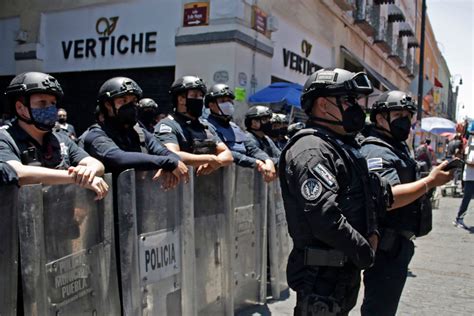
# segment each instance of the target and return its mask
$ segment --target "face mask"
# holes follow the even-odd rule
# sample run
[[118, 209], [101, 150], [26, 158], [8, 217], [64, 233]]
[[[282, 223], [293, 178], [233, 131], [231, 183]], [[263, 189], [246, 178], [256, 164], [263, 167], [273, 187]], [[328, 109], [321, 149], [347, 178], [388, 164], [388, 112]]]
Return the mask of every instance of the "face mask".
[[411, 122], [409, 118], [407, 117], [401, 117], [394, 120], [389, 124], [390, 128], [390, 132], [393, 138], [398, 141], [404, 141], [408, 138], [410, 131], [411, 126]]
[[260, 131], [261, 131], [265, 134], [270, 135], [272, 132], [272, 126], [271, 122], [266, 122], [268, 123], [261, 123], [260, 126]]
[[154, 110], [147, 110], [139, 112], [138, 118], [141, 123], [147, 127], [150, 127], [156, 125], [156, 119], [158, 115]]
[[366, 116], [362, 108], [358, 105], [352, 105], [346, 109], [343, 113], [342, 125], [345, 131], [350, 134], [359, 132], [364, 128]]
[[203, 99], [186, 98], [186, 103], [187, 113], [193, 117], [197, 119], [197, 118], [201, 117], [203, 109]]
[[54, 126], [57, 120], [57, 109], [55, 105], [50, 105], [44, 108], [31, 108], [31, 112], [32, 118], [36, 127], [43, 130], [51, 130]]
[[64, 118], [58, 118], [58, 122], [62, 124], [66, 123], [66, 119]]
[[120, 123], [132, 126], [136, 124], [137, 120], [137, 109], [136, 104], [135, 102], [132, 102], [125, 104], [120, 107], [117, 112], [117, 118]]
[[229, 116], [229, 117], [233, 115], [234, 111], [234, 105], [230, 102], [224, 102], [222, 103], [218, 103], [218, 106], [220, 110], [224, 116]]

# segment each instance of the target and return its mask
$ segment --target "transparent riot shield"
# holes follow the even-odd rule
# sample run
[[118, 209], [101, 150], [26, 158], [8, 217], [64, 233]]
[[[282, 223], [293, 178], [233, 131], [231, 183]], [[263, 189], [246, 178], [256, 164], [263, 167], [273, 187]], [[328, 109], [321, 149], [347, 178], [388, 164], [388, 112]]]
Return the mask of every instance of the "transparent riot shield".
[[288, 258], [291, 248], [291, 241], [288, 233], [288, 229], [279, 181], [277, 180], [269, 184], [268, 189], [268, 236], [270, 263], [270, 281], [272, 293], [271, 294], [274, 299], [280, 299], [282, 292], [288, 290], [288, 288], [286, 277], [286, 267]]
[[230, 267], [229, 231], [226, 227], [229, 217], [232, 212], [231, 204], [233, 181], [233, 165], [218, 170], [209, 175], [196, 177], [194, 183], [194, 211], [196, 282], [196, 302], [199, 315], [233, 315], [233, 309]]
[[0, 213], [2, 217], [0, 221], [0, 252], [1, 256], [0, 263], [0, 293], [0, 315], [16, 315], [17, 301], [18, 259], [17, 203], [18, 189], [16, 186], [11, 185], [7, 186], [0, 186], [0, 202], [1, 200]]
[[19, 224], [22, 284], [25, 315], [120, 315], [120, 307], [114, 248], [113, 225], [112, 185], [110, 174], [104, 177], [110, 188], [109, 194], [102, 201], [94, 201], [95, 194], [74, 184], [49, 186], [34, 185], [21, 187], [19, 197]]
[[237, 311], [256, 304], [264, 303], [266, 298], [266, 282], [267, 248], [266, 244], [267, 192], [266, 185], [261, 175], [253, 169], [240, 167], [235, 167], [235, 181], [233, 201], [233, 215], [229, 227], [231, 235], [230, 243], [233, 277], [233, 287], [234, 309]]
[[167, 315], [171, 316], [180, 315], [195, 315], [195, 309], [193, 293], [194, 284], [193, 192], [192, 187], [192, 176], [189, 184], [180, 184], [176, 189], [165, 192], [160, 186], [160, 182], [151, 180], [155, 172], [127, 170], [119, 175], [117, 182], [117, 192], [119, 231], [122, 301], [124, 315]]

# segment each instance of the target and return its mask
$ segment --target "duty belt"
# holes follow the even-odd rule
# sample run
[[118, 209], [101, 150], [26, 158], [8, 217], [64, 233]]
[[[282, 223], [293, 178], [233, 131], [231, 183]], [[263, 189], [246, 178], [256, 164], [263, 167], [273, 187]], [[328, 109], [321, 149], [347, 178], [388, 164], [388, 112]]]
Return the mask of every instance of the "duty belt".
[[332, 249], [330, 250], [316, 248], [312, 248], [306, 247], [304, 254], [304, 264], [311, 266], [320, 266], [339, 267], [343, 267], [346, 261], [347, 261], [347, 257], [340, 251]]

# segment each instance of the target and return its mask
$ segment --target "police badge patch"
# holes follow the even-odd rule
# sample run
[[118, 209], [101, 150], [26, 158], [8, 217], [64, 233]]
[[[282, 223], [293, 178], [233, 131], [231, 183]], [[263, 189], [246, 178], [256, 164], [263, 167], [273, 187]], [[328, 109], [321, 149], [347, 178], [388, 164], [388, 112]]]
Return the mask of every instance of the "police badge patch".
[[383, 162], [382, 158], [371, 158], [367, 160], [368, 170], [371, 171], [375, 171], [383, 169]]
[[172, 132], [172, 128], [169, 126], [165, 124], [161, 124], [163, 125], [160, 125], [159, 133], [161, 134], [162, 133], [170, 133]]
[[321, 185], [316, 179], [310, 178], [306, 180], [302, 183], [301, 189], [301, 193], [304, 198], [309, 201], [313, 201], [317, 199], [321, 194], [322, 193], [321, 186]]

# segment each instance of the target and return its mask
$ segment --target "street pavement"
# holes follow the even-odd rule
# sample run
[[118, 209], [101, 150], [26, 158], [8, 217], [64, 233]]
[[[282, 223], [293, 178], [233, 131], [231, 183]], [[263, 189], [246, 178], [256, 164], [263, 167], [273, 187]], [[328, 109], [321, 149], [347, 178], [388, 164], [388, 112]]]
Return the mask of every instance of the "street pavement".
[[[470, 230], [454, 227], [452, 223], [461, 202], [461, 198], [444, 197], [440, 199], [439, 208], [433, 210], [433, 231], [427, 236], [415, 240], [415, 254], [410, 265], [409, 276], [402, 295], [397, 315], [427, 315], [431, 316], [474, 315], [474, 200], [470, 206], [470, 212], [465, 219], [466, 225], [471, 226]], [[254, 309], [245, 315], [291, 315], [296, 301], [294, 292], [290, 292], [289, 298], [281, 301], [270, 301], [267, 305]], [[349, 316], [358, 316], [362, 299], [362, 287], [357, 305]]]

